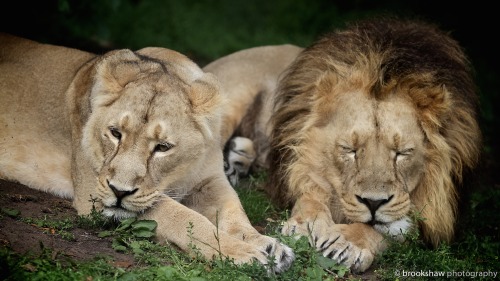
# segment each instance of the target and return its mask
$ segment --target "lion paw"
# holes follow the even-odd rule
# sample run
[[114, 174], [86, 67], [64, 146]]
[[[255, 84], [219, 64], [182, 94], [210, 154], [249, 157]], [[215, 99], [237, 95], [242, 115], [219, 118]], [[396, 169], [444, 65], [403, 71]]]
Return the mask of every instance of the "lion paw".
[[317, 250], [325, 257], [332, 259], [338, 263], [350, 268], [354, 272], [358, 273], [363, 272], [368, 269], [371, 265], [373, 261], [374, 257], [370, 251], [366, 249], [361, 249], [345, 239], [344, 235], [337, 233], [331, 238], [315, 245]]
[[339, 264], [344, 265], [355, 272], [363, 272], [369, 268], [374, 260], [374, 256], [371, 251], [357, 246], [347, 239], [342, 232], [342, 225], [335, 224], [321, 223], [321, 221], [298, 223], [293, 217], [282, 226], [282, 234], [297, 237], [304, 236], [308, 237], [310, 244], [325, 257], [335, 260]]

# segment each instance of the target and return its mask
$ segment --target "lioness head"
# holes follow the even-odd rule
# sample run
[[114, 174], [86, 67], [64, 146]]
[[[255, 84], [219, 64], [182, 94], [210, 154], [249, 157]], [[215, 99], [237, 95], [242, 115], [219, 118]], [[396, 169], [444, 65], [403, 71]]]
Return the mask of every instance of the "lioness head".
[[301, 194], [315, 194], [329, 203], [334, 222], [358, 222], [371, 224], [381, 232], [397, 235], [409, 229], [411, 213], [417, 213], [425, 219], [419, 222], [425, 239], [435, 245], [452, 238], [457, 214], [457, 186], [461, 184], [464, 169], [473, 169], [477, 162], [481, 145], [481, 133], [476, 119], [477, 100], [469, 63], [458, 43], [432, 25], [393, 21], [389, 19], [379, 19], [351, 25], [348, 29], [328, 34], [303, 51], [285, 72], [279, 84], [273, 116], [270, 158], [270, 190], [276, 200], [290, 205]]
[[220, 132], [220, 101], [218, 82], [213, 75], [202, 72], [199, 67], [187, 58], [175, 52], [163, 49], [147, 48], [135, 53], [127, 50], [122, 50], [111, 53], [100, 59], [96, 66], [90, 94], [90, 103], [88, 111], [88, 120], [84, 125], [81, 145], [99, 181], [96, 194], [103, 206], [105, 215], [121, 218], [133, 216], [153, 205], [157, 199], [165, 194], [180, 201], [207, 174], [207, 162], [222, 167], [219, 136], [213, 132]]

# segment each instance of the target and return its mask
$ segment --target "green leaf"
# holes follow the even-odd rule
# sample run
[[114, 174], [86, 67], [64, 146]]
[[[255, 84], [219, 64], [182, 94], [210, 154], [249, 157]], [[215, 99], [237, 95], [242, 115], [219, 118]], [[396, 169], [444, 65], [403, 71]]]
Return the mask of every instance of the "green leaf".
[[116, 238], [117, 239], [113, 239], [112, 246], [112, 248], [116, 250], [116, 251], [120, 251], [125, 252], [127, 249], [127, 244], [122, 239]]
[[126, 219], [122, 221], [121, 221], [120, 225], [116, 228], [116, 231], [121, 231], [126, 229], [130, 227], [132, 223], [134, 223], [136, 220], [136, 218], [134, 217]]
[[343, 266], [341, 267], [339, 267], [337, 273], [338, 277], [342, 278], [343, 276], [344, 278], [345, 274], [350, 270], [347, 267]]
[[142, 238], [150, 238], [154, 236], [156, 234], [150, 230], [146, 228], [138, 228], [136, 229], [132, 229], [132, 232], [135, 237]]
[[177, 274], [178, 273], [176, 268], [169, 266], [162, 266], [164, 267], [159, 267], [157, 270], [157, 275], [160, 276], [170, 279], [176, 276]]
[[332, 259], [325, 257], [321, 255], [317, 255], [316, 260], [319, 266], [320, 266], [324, 269], [331, 269], [337, 266], [338, 265], [337, 262]]
[[138, 273], [130, 272], [126, 272], [126, 273], [120, 276], [117, 280], [122, 281], [131, 281], [140, 280], [141, 278], [141, 277]]
[[132, 227], [132, 229], [139, 229], [143, 228], [147, 229], [151, 231], [155, 230], [157, 226], [157, 222], [153, 220], [138, 220], [140, 221], [136, 221], [131, 225]]
[[132, 248], [132, 252], [135, 254], [143, 254], [144, 252], [142, 249], [138, 248]]
[[306, 273], [310, 280], [316, 280], [321, 281], [322, 279], [323, 270], [319, 267], [317, 266], [313, 266], [315, 267], [310, 267], [306, 269]]
[[195, 277], [191, 277], [190, 276], [189, 281], [205, 281], [206, 279], [202, 277], [196, 276]]
[[98, 233], [98, 237], [102, 238], [111, 236], [112, 234], [113, 236], [113, 232], [111, 231], [102, 231]]
[[20, 211], [16, 209], [6, 208], [1, 208], [1, 212], [5, 214], [10, 217], [15, 218], [19, 216], [20, 215]]
[[126, 246], [118, 245], [113, 245], [112, 248], [117, 251], [124, 252], [127, 250]]

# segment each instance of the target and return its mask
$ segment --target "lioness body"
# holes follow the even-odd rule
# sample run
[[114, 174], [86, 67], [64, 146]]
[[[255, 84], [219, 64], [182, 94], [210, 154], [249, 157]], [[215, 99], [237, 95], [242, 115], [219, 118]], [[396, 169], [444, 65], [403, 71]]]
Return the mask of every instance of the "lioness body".
[[[269, 170], [268, 191], [277, 203], [293, 208], [291, 216], [282, 229], [284, 234], [307, 236], [314, 247], [324, 255], [352, 267], [356, 271], [364, 271], [370, 266], [375, 256], [386, 248], [386, 236], [402, 240], [406, 232], [418, 225], [425, 240], [434, 245], [453, 239], [458, 193], [457, 186], [461, 184], [463, 171], [474, 168], [479, 156], [481, 137], [476, 115], [478, 101], [469, 63], [459, 44], [434, 26], [420, 22], [380, 18], [351, 25], [346, 30], [338, 30], [324, 36], [300, 53], [289, 67], [282, 67], [283, 72], [275, 77], [277, 90], [269, 93], [272, 105], [254, 107], [248, 110], [254, 116], [271, 116], [266, 122], [243, 116], [241, 127], [252, 130], [240, 130], [240, 136], [249, 137], [258, 143], [263, 140], [269, 142], [267, 160], [262, 162]], [[254, 72], [264, 72], [282, 59], [278, 56]], [[267, 133], [265, 138], [254, 138], [251, 132], [260, 130]], [[256, 96], [261, 90], [247, 83], [247, 90]], [[236, 78], [239, 67], [233, 67], [233, 74]], [[413, 217], [424, 217], [422, 221], [414, 222]], [[270, 129], [260, 128], [269, 121]], [[223, 85], [235, 83], [222, 80]], [[248, 77], [243, 70], [239, 76]]]
[[[269, 139], [270, 129], [268, 123], [272, 109], [272, 93], [276, 90], [278, 78], [285, 68], [290, 65], [303, 48], [289, 44], [281, 45], [256, 47], [233, 53], [208, 64], [202, 70], [215, 74], [221, 82], [222, 91], [227, 98], [224, 110], [222, 136], [223, 143], [231, 143], [231, 137], [241, 135], [254, 141], [254, 148], [247, 144], [240, 146], [241, 154], [251, 154], [250, 161], [244, 161], [246, 171], [251, 164], [256, 168], [263, 168], [269, 151]], [[228, 150], [228, 157], [232, 156]]]
[[[135, 52], [128, 50], [116, 50], [100, 56], [68, 48], [42, 44], [0, 33], [0, 152], [0, 177], [73, 199], [73, 205], [80, 215], [89, 214], [94, 206], [106, 215], [120, 219], [132, 216], [158, 221], [157, 240], [174, 243], [188, 252], [193, 244], [207, 259], [221, 254], [235, 259], [237, 263], [256, 261], [267, 264], [269, 254], [276, 257], [275, 271], [279, 272], [287, 268], [293, 259], [291, 249], [279, 243], [276, 239], [260, 234], [252, 227], [245, 214], [237, 196], [224, 175], [221, 142], [222, 97], [219, 92], [219, 83], [214, 76], [203, 72], [197, 65], [179, 53], [164, 48], [145, 48]], [[187, 234], [191, 227], [192, 237]]]

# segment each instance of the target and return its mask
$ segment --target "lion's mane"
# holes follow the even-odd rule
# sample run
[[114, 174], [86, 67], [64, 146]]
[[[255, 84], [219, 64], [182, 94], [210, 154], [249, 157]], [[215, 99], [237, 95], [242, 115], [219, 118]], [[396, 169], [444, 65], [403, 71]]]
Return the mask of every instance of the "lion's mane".
[[328, 91], [340, 82], [358, 84], [366, 87], [375, 99], [382, 98], [389, 93], [398, 92], [410, 99], [418, 113], [418, 121], [426, 138], [426, 158], [424, 175], [416, 189], [411, 193], [410, 198], [415, 210], [420, 211], [425, 220], [419, 223], [425, 240], [437, 246], [441, 241], [450, 241], [454, 234], [455, 223], [457, 219], [458, 187], [462, 184], [464, 172], [475, 167], [479, 157], [481, 135], [477, 120], [478, 101], [471, 64], [459, 44], [449, 36], [433, 25], [416, 25], [414, 21], [400, 23], [392, 18], [379, 18], [371, 21], [358, 22], [345, 29], [333, 32], [324, 36], [302, 52], [282, 77], [276, 94], [272, 122], [271, 148], [269, 157], [270, 177], [268, 189], [272, 197], [283, 206], [291, 206], [299, 194], [305, 191], [299, 175], [290, 173], [300, 156], [296, 149], [303, 141], [303, 132], [317, 120], [328, 118], [327, 105], [331, 95], [340, 91]]

